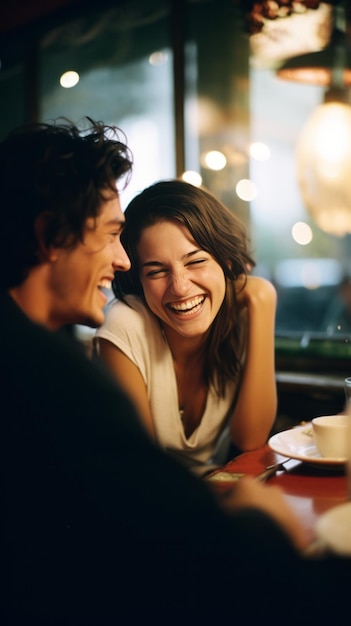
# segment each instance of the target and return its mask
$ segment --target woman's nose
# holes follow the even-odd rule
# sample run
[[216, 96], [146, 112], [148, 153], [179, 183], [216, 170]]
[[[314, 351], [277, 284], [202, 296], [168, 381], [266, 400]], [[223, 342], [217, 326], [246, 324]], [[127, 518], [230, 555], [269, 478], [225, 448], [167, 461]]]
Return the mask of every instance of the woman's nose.
[[177, 272], [176, 274], [174, 273], [171, 275], [170, 290], [174, 295], [184, 295], [188, 292], [189, 288], [190, 282], [185, 273], [186, 272]]

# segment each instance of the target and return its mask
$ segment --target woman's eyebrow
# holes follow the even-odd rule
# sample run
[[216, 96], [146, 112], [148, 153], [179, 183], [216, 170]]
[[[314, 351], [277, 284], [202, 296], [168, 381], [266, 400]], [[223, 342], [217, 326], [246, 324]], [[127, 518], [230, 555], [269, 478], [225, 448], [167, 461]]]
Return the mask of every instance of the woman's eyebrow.
[[[161, 266], [166, 265], [160, 261], [156, 260], [151, 260], [144, 263], [142, 263], [142, 267], [157, 266]], [[192, 251], [188, 253], [187, 253], [181, 257], [182, 261], [190, 258], [196, 254], [200, 252], [204, 252], [206, 251], [200, 249], [196, 249]]]

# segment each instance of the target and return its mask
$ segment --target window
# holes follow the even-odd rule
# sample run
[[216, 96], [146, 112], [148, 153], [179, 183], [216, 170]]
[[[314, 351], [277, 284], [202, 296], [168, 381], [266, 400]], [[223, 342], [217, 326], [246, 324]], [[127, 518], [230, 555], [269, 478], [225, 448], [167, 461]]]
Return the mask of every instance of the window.
[[[173, 104], [173, 56], [169, 25], [169, 3], [161, 0], [150, 3], [130, 2], [116, 3], [118, 6], [81, 15], [63, 25], [59, 24], [42, 38], [39, 53], [40, 65], [40, 116], [43, 121], [65, 116], [77, 123], [86, 115], [98, 120], [117, 125], [125, 132], [134, 157], [133, 178], [120, 200], [125, 205], [133, 195], [159, 178], [171, 177], [175, 175]], [[75, 71], [79, 80], [72, 88], [62, 88], [60, 80], [66, 71]]]
[[[43, 122], [63, 115], [78, 123], [86, 115], [120, 126], [125, 132], [135, 158], [135, 170], [130, 184], [122, 198], [124, 205], [137, 192], [156, 180], [196, 172], [206, 186], [243, 219], [249, 230], [257, 263], [256, 272], [273, 280], [278, 292], [276, 335], [277, 355], [301, 366], [301, 359], [307, 359], [308, 367], [328, 369], [338, 367], [346, 369], [351, 355], [350, 277], [351, 273], [351, 234], [340, 237], [321, 231], [305, 208], [297, 182], [295, 153], [297, 136], [322, 96], [321, 88], [278, 81], [273, 68], [255, 65], [240, 1], [231, 0], [149, 0], [121, 0], [112, 2], [102, 1], [94, 11], [80, 9], [59, 19], [42, 21], [33, 35], [32, 25], [27, 30], [29, 49], [37, 44], [36, 64], [30, 64], [23, 29], [17, 34], [22, 46], [16, 47], [16, 34], [6, 39], [2, 54], [5, 62], [0, 73], [1, 133], [36, 113]], [[60, 78], [64, 72], [74, 70], [80, 79], [72, 88], [61, 87]], [[36, 98], [37, 104], [29, 112], [28, 107]], [[27, 84], [28, 69], [33, 80]], [[16, 48], [16, 59], [9, 53]]]

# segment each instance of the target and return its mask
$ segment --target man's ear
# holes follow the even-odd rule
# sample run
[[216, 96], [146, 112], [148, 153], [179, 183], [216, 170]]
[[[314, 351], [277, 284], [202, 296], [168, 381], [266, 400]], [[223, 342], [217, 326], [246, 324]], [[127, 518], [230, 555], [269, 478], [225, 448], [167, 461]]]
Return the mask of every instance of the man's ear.
[[52, 220], [52, 215], [49, 211], [41, 213], [36, 219], [34, 226], [37, 242], [37, 252], [39, 260], [43, 262], [56, 262], [58, 255], [58, 249], [55, 247], [47, 243], [47, 234], [48, 228]]

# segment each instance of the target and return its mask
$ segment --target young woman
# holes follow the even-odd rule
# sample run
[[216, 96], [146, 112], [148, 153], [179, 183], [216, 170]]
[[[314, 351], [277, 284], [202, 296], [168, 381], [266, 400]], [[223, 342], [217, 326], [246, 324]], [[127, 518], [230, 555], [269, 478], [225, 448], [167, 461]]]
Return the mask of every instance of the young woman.
[[132, 398], [150, 435], [163, 447], [177, 454], [193, 466], [224, 461], [230, 442], [241, 451], [253, 449], [264, 444], [275, 419], [277, 403], [274, 356], [274, 328], [277, 292], [269, 281], [249, 274], [255, 263], [249, 251], [245, 229], [236, 216], [208, 191], [179, 180], [170, 180], [157, 183], [146, 189], [131, 201], [125, 212], [126, 223], [121, 239], [131, 261], [131, 269], [125, 273], [116, 273], [113, 289], [116, 300], [111, 303], [104, 323], [97, 331], [95, 343], [102, 359], [110, 368], [120, 384]]

